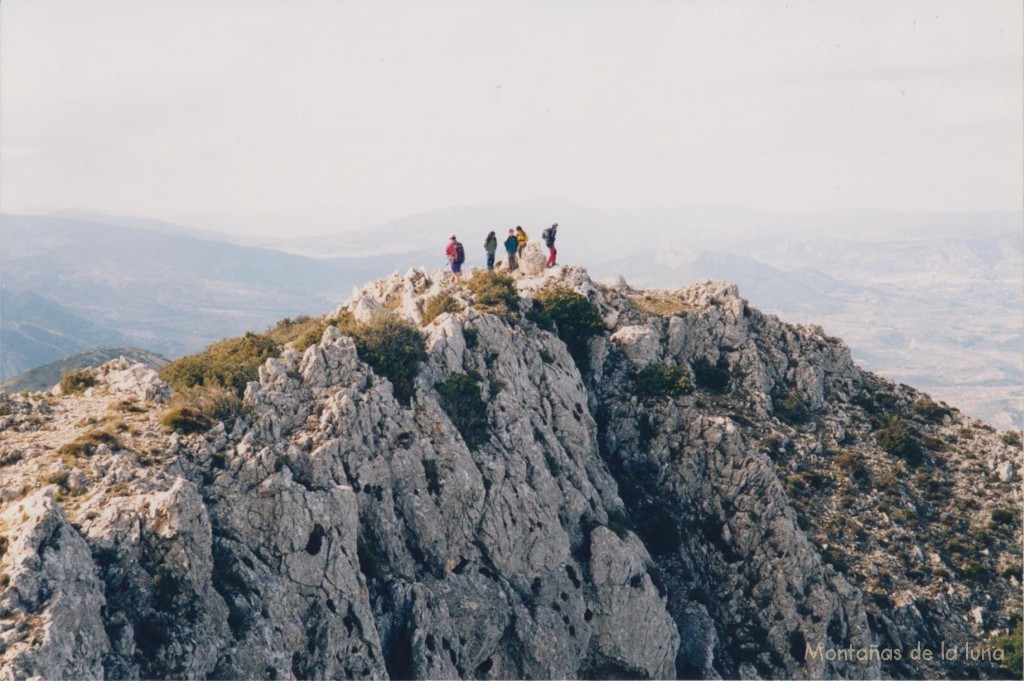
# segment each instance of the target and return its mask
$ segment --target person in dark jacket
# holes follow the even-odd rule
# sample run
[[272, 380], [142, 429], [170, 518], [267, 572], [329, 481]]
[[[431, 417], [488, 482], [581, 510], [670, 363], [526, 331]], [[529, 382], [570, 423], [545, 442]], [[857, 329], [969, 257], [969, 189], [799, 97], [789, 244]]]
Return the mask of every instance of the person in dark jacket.
[[508, 257], [508, 267], [510, 271], [517, 269], [517, 262], [516, 257], [519, 246], [519, 241], [514, 229], [509, 229], [509, 235], [504, 242], [504, 246]]
[[542, 234], [542, 238], [549, 250], [549, 256], [547, 260], [547, 267], [552, 267], [556, 265], [557, 250], [556, 250], [555, 246], [558, 224], [554, 223], [551, 227], [545, 230]]
[[487, 270], [493, 270], [495, 259], [495, 255], [497, 247], [497, 241], [495, 231], [490, 231], [485, 240], [484, 246], [487, 257]]

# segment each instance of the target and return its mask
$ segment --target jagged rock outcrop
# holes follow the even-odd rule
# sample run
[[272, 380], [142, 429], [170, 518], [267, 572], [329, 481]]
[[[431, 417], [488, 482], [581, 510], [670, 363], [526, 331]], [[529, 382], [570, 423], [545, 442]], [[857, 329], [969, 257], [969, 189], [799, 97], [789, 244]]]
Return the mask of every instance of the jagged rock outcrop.
[[[908, 659], [913, 646], [983, 645], [1020, 614], [1020, 445], [903, 386], [895, 386], [856, 368], [846, 347], [816, 327], [795, 327], [751, 309], [732, 285], [710, 282], [673, 292], [638, 291], [623, 281], [597, 285], [579, 268], [544, 269], [540, 246], [531, 243], [541, 266], [516, 275], [521, 310], [504, 315], [479, 309], [469, 291], [419, 269], [368, 284], [333, 314], [365, 321], [391, 313], [421, 324], [427, 301], [445, 292], [461, 307], [422, 326], [427, 352], [406, 401], [362, 360], [354, 340], [332, 325], [314, 345], [267, 360], [245, 392], [246, 412], [201, 434], [174, 434], [157, 421], [169, 388], [152, 372], [123, 362], [107, 364], [84, 396], [0, 396], [0, 585], [0, 659], [5, 679], [72, 676], [86, 678], [507, 678], [838, 677], [1000, 675], [995, 661], [928, 662]], [[589, 341], [583, 371], [564, 341], [538, 317], [531, 300], [550, 285], [585, 295], [606, 327]], [[468, 376], [487, 408], [483, 438], [463, 433], [438, 387], [454, 376]], [[644, 371], [687, 379], [662, 392], [639, 380]], [[904, 659], [882, 659], [879, 649], [900, 649]]]

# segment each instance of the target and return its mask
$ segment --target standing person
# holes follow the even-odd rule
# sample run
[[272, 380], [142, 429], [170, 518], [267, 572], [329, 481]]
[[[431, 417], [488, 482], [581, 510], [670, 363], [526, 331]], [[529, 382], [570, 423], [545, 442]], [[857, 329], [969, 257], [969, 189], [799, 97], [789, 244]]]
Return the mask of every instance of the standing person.
[[518, 242], [517, 254], [521, 258], [523, 250], [525, 246], [528, 242], [528, 236], [521, 226], [516, 226], [516, 235]]
[[449, 242], [446, 248], [446, 253], [453, 275], [454, 281], [457, 285], [461, 283], [461, 268], [465, 258], [463, 245], [457, 239], [455, 233], [450, 236]]
[[497, 241], [495, 231], [490, 231], [485, 240], [484, 246], [487, 257], [487, 270], [493, 270], [495, 259], [495, 254], [497, 247]]
[[508, 266], [510, 271], [517, 269], [516, 255], [519, 248], [519, 241], [513, 229], [509, 229], [509, 235], [504, 242], [504, 246], [508, 256]]
[[549, 250], [549, 256], [547, 260], [547, 267], [552, 267], [556, 265], [556, 261], [557, 251], [555, 246], [558, 224], [554, 223], [551, 227], [545, 230], [542, 234], [542, 238]]

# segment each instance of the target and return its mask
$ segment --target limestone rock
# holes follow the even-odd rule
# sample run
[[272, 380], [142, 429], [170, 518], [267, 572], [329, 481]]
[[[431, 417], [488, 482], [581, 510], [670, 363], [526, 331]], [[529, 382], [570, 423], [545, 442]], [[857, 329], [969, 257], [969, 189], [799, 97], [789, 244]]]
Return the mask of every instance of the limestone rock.
[[0, 679], [73, 677], [78, 678], [103, 678], [103, 657], [110, 648], [103, 615], [105, 603], [104, 590], [93, 564], [89, 545], [69, 523], [61, 509], [45, 489], [6, 507], [0, 517], [0, 531], [6, 551], [1, 553], [0, 569], [5, 577], [0, 603], [3, 616], [0, 626]]
[[[732, 284], [709, 281], [655, 295], [665, 313], [648, 312], [625, 281], [601, 286], [576, 267], [543, 268], [543, 250], [534, 242], [514, 283], [524, 302], [548, 286], [567, 286], [592, 301], [607, 329], [589, 341], [588, 368], [581, 372], [563, 340], [529, 315], [485, 315], [445, 273], [416, 270], [368, 283], [337, 309], [363, 320], [390, 313], [419, 325], [429, 358], [418, 367], [409, 404], [398, 402], [389, 378], [377, 374], [342, 331], [329, 326], [318, 343], [267, 360], [245, 392], [245, 414], [202, 433], [167, 433], [156, 409], [118, 413], [117, 433], [84, 457], [60, 448], [106, 423], [125, 395], [160, 403], [168, 393], [155, 374], [118, 360], [98, 370], [103, 384], [87, 396], [32, 399], [0, 395], [0, 630], [2, 678], [735, 678], [934, 677], [950, 671], [934, 663], [837, 657], [835, 650], [977, 644], [1019, 614], [1020, 516], [1007, 509], [1020, 502], [1018, 451], [955, 411], [929, 421], [923, 395], [858, 369], [845, 346], [816, 327], [788, 325], [751, 307]], [[651, 362], [689, 369], [695, 391], [679, 395], [636, 395], [634, 372]], [[921, 449], [904, 457], [887, 452], [881, 434], [897, 415]], [[445, 292], [464, 307], [420, 326], [427, 301]], [[480, 398], [453, 402], [438, 388], [458, 373]], [[956, 672], [988, 678], [1001, 672], [980, 662]], [[469, 411], [483, 420], [483, 435], [466, 430]]]
[[544, 272], [546, 268], [547, 255], [543, 249], [542, 244], [535, 241], [530, 241], [523, 249], [518, 260], [519, 271], [526, 276], [537, 276]]

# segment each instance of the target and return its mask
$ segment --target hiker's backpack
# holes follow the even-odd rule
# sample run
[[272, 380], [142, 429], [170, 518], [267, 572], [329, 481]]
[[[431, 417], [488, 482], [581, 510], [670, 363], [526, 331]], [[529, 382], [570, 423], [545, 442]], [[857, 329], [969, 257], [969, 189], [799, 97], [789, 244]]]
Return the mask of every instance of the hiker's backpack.
[[542, 238], [545, 242], [549, 242], [551, 239], [551, 230], [552, 229], [548, 228], [544, 230], [542, 234]]
[[459, 242], [456, 242], [455, 246], [455, 250], [456, 262], [460, 264], [464, 262], [465, 258], [463, 245]]

